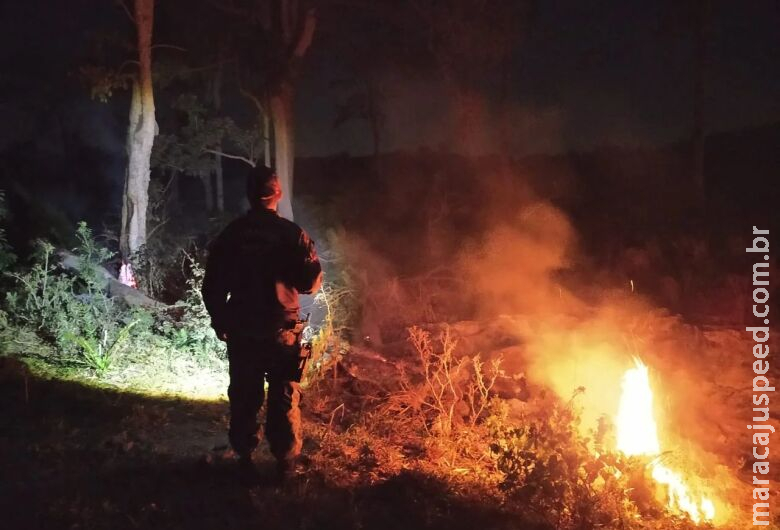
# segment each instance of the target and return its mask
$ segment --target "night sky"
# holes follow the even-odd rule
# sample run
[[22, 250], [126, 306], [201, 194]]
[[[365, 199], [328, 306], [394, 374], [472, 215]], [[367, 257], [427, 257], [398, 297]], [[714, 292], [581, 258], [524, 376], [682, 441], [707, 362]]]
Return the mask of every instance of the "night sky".
[[[512, 59], [508, 110], [514, 136], [508, 141], [515, 153], [555, 152], [610, 143], [624, 145], [665, 143], [688, 135], [691, 119], [692, 79], [692, 37], [677, 24], [679, 8], [676, 2], [568, 1], [539, 1], [536, 15]], [[33, 133], [31, 122], [58, 116], [59, 124], [88, 143], [112, 151], [122, 150], [125, 111], [90, 101], [87, 91], [74, 90], [72, 77], [87, 34], [102, 26], [104, 31], [130, 31], [129, 22], [111, 2], [33, 0], [4, 2], [0, 16], [0, 149]], [[744, 2], [713, 1], [707, 109], [708, 128], [713, 131], [731, 130], [780, 121], [780, 70], [778, 58], [779, 5], [771, 0]], [[370, 137], [365, 122], [354, 121], [334, 129], [335, 106], [339, 96], [332, 81], [349, 74], [334, 53], [333, 38], [322, 29], [307, 58], [298, 89], [298, 156], [369, 153]], [[384, 150], [435, 148], [448, 144], [451, 112], [436, 74], [411, 76], [389, 71], [382, 80], [386, 90]], [[498, 109], [487, 95], [475, 152], [490, 152], [498, 134], [490, 124]], [[343, 38], [359, 42], [362, 29], [357, 28]], [[56, 127], [45, 127], [51, 136], [43, 143], [56, 144]]]
[[[618, 0], [574, 1], [550, 0], [539, 3], [537, 16], [517, 54], [511, 80], [513, 95], [512, 112], [519, 127], [513, 142], [518, 152], [549, 151], [608, 143], [625, 144], [666, 142], [687, 134], [691, 119], [692, 77], [692, 39], [674, 28], [675, 2], [656, 1], [624, 2]], [[780, 119], [780, 36], [780, 4], [771, 1], [737, 2], [715, 2], [712, 15], [711, 80], [707, 104], [710, 129], [720, 131], [773, 122]], [[396, 77], [389, 80], [396, 97], [390, 103], [388, 118], [388, 148], [436, 147], [446, 139], [447, 108], [433, 79], [404, 80]], [[316, 119], [300, 128], [301, 149], [307, 153], [326, 154], [341, 151], [369, 150], [365, 129], [357, 126], [334, 135], [331, 125], [332, 112], [327, 85], [328, 71], [313, 65], [301, 90], [300, 109]], [[327, 52], [313, 47], [313, 57], [320, 57]]]

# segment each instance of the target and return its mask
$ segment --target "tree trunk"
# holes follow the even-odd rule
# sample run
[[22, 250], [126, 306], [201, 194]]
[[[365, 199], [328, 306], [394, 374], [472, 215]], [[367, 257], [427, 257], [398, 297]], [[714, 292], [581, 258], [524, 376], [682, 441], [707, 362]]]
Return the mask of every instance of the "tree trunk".
[[294, 92], [292, 85], [287, 82], [283, 82], [276, 93], [270, 97], [271, 118], [273, 123], [275, 164], [276, 172], [279, 177], [283, 195], [278, 207], [279, 215], [293, 221], [292, 201], [293, 187], [294, 153], [294, 112], [293, 108]]
[[216, 209], [219, 213], [223, 213], [225, 209], [224, 206], [224, 185], [223, 176], [222, 155], [215, 155], [216, 157], [215, 186], [216, 184]]
[[169, 207], [174, 213], [179, 213], [181, 209], [180, 192], [180, 176], [177, 170], [173, 169], [171, 171], [171, 182], [168, 194]]
[[294, 83], [300, 63], [311, 45], [317, 22], [314, 9], [309, 7], [304, 13], [298, 0], [281, 0], [279, 7], [278, 33], [282, 41], [291, 51], [288, 61], [287, 72], [278, 81], [275, 88], [271, 93], [269, 106], [273, 128], [275, 167], [281, 183], [283, 195], [278, 207], [279, 215], [293, 221], [292, 199], [293, 195], [294, 143]]
[[139, 58], [139, 74], [137, 82], [133, 83], [127, 141], [128, 163], [124, 190], [120, 239], [120, 249], [125, 258], [138, 251], [146, 242], [146, 223], [148, 203], [148, 190], [150, 175], [150, 160], [156, 129], [151, 66], [151, 56], [154, 0], [135, 0], [135, 19], [137, 27]]
[[271, 122], [267, 109], [262, 115], [263, 136], [264, 140], [264, 163], [266, 167], [271, 167]]
[[214, 209], [214, 197], [212, 184], [211, 179], [211, 173], [207, 172], [203, 172], [200, 176], [202, 182], [204, 187], [204, 191], [206, 210], [207, 213], [211, 213]]
[[130, 199], [129, 187], [131, 182], [130, 178], [131, 172], [131, 162], [133, 159], [133, 140], [134, 134], [141, 120], [141, 105], [140, 88], [137, 82], [133, 81], [131, 88], [131, 96], [129, 116], [129, 122], [126, 140], [126, 152], [128, 159], [128, 165], [126, 169], [125, 176], [122, 199], [122, 208], [120, 234], [120, 250], [123, 257], [127, 258], [133, 251], [138, 249], [131, 250], [130, 237], [130, 219], [134, 214], [134, 205]]
[[[216, 195], [216, 208], [219, 213], [224, 213], [224, 189], [222, 155], [215, 153], [215, 173]], [[219, 54], [219, 68], [213, 84], [213, 90], [214, 106], [218, 115], [221, 110], [221, 96], [223, 73], [223, 66], [222, 53]], [[221, 144], [218, 148], [221, 149]]]

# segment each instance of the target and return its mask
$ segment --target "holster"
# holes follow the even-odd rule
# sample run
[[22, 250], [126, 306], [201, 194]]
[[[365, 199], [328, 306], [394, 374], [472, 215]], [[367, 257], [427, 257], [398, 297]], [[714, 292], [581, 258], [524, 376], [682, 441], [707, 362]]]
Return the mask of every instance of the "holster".
[[294, 369], [291, 375], [291, 380], [298, 382], [302, 380], [307, 362], [311, 356], [311, 345], [302, 343], [302, 339], [303, 331], [308, 324], [308, 319], [289, 322], [286, 326], [278, 329], [276, 336], [276, 340], [290, 356], [290, 360], [294, 365]]

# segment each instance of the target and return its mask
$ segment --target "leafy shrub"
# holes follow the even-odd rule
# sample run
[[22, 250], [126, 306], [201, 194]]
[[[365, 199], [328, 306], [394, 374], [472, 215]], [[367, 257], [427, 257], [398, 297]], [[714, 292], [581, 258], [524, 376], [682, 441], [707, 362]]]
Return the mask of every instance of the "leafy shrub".
[[16, 283], [16, 290], [6, 293], [6, 307], [15, 324], [31, 328], [54, 346], [60, 355], [74, 357], [97, 371], [105, 371], [110, 365], [111, 359], [124, 343], [132, 326], [130, 322], [123, 322], [123, 309], [106, 294], [106, 281], [101, 264], [111, 257], [111, 253], [96, 244], [89, 228], [83, 222], [78, 225], [76, 235], [79, 243], [74, 252], [78, 259], [76, 270], [72, 272], [61, 269], [53, 245], [45, 241], [38, 241], [32, 264], [28, 270], [8, 274]]
[[213, 355], [224, 359], [226, 349], [225, 344], [216, 335], [211, 326], [211, 319], [206, 309], [201, 290], [205, 273], [205, 269], [193, 259], [188, 257], [189, 265], [189, 275], [186, 281], [187, 287], [184, 298], [173, 306], [182, 312], [179, 318], [164, 318], [160, 326], [162, 334], [169, 343], [170, 348], [189, 353], [202, 365], [208, 364]]
[[71, 339], [82, 347], [84, 360], [88, 366], [100, 373], [104, 372], [110, 368], [114, 360], [116, 352], [124, 345], [135, 322], [131, 322], [119, 330], [115, 338], [110, 339], [107, 330], [103, 330], [102, 336], [98, 337], [91, 337], [77, 336]]
[[56, 274], [57, 268], [54, 264], [54, 247], [46, 241], [38, 240], [35, 245], [34, 261], [27, 272], [8, 273], [11, 278], [16, 281], [18, 290], [6, 292], [6, 306], [18, 324], [30, 326], [55, 341], [65, 318], [62, 309], [72, 298], [73, 278]]
[[489, 420], [492, 441], [490, 448], [502, 477], [500, 487], [507, 495], [510, 502], [524, 508], [530, 508], [542, 515], [556, 528], [628, 528], [638, 510], [629, 497], [629, 478], [636, 475], [636, 462], [614, 453], [593, 453], [589, 448], [590, 440], [578, 434], [578, 416], [571, 402], [567, 404], [552, 403], [539, 417], [527, 417], [515, 423], [508, 420], [506, 406], [499, 406]]
[[76, 232], [77, 244], [72, 254], [57, 251], [51, 243], [42, 240], [36, 243], [37, 250], [29, 262], [5, 274], [12, 288], [6, 290], [4, 304], [0, 310], [0, 351], [35, 359], [47, 364], [57, 373], [78, 377], [97, 374], [107, 384], [128, 388], [204, 396], [218, 396], [227, 385], [226, 378], [225, 345], [214, 334], [200, 293], [204, 270], [191, 259], [184, 298], [173, 306], [129, 307], [122, 298], [112, 298], [108, 290], [109, 272], [101, 265], [113, 255], [96, 242], [86, 224], [80, 223]]
[[4, 310], [0, 309], [0, 356], [9, 353], [9, 345], [13, 338], [13, 330], [9, 323], [7, 314]]
[[[0, 225], [0, 271], [6, 270], [16, 261], [16, 257], [10, 245], [9, 245], [6, 237], [4, 228]], [[5, 195], [3, 190], [0, 190], [0, 223], [4, 223], [8, 217], [8, 211], [5, 202]]]

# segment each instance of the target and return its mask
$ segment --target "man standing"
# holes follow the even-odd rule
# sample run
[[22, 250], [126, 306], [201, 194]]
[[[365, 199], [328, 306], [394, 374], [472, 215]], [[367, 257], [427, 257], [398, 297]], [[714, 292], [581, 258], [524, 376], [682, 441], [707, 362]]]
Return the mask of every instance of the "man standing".
[[251, 456], [258, 443], [258, 414], [265, 397], [264, 382], [269, 383], [265, 434], [282, 480], [291, 472], [302, 445], [299, 403], [300, 395], [298, 367], [300, 350], [298, 341], [299, 293], [309, 294], [318, 291], [322, 280], [322, 270], [312, 241], [298, 225], [279, 216], [276, 210], [282, 195], [279, 179], [270, 169], [261, 166], [251, 170], [247, 183], [247, 194], [251, 208], [248, 213], [229, 224], [213, 243], [210, 249], [202, 291], [205, 304], [218, 337], [227, 342], [230, 382], [228, 393], [230, 404], [229, 441], [243, 466], [253, 470]]

